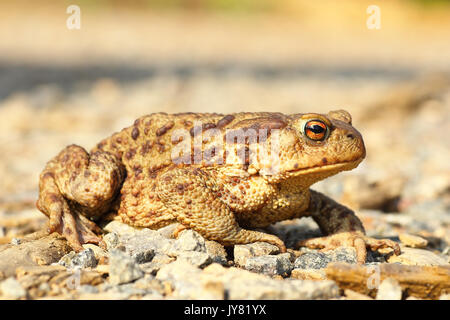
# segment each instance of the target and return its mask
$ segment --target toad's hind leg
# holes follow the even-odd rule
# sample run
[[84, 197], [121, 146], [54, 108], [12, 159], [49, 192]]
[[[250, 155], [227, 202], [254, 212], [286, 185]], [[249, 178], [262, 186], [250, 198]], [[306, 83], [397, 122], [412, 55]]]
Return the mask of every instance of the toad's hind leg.
[[202, 170], [194, 168], [176, 168], [162, 174], [158, 179], [157, 188], [158, 194], [167, 209], [171, 211], [176, 220], [183, 225], [196, 231], [209, 240], [215, 240], [225, 245], [229, 245], [250, 243], [259, 241], [273, 244], [279, 247], [282, 252], [286, 251], [284, 243], [276, 236], [265, 233], [244, 229], [239, 226], [235, 219], [234, 214], [226, 204], [220, 200], [219, 195], [215, 191], [214, 181], [208, 173]]
[[83, 148], [75, 145], [70, 145], [61, 151], [56, 157], [49, 161], [40, 176], [39, 189], [39, 198], [37, 202], [37, 208], [49, 217], [49, 232], [58, 232], [65, 236], [72, 248], [78, 251], [83, 249], [81, 245], [85, 243], [99, 243], [100, 239], [93, 233], [101, 231], [96, 224], [87, 218], [97, 218], [108, 210], [122, 183], [125, 171], [119, 160], [114, 156], [106, 152], [98, 151], [89, 155]]

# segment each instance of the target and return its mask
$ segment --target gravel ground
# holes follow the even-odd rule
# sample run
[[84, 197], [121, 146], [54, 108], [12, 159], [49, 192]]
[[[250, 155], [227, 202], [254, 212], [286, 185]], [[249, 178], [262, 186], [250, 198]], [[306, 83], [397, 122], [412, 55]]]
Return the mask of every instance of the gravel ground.
[[[386, 21], [379, 34], [369, 33], [362, 21], [344, 22], [352, 13], [338, 7], [342, 15], [327, 20], [325, 13], [310, 7], [304, 7], [314, 18], [302, 20], [295, 16], [227, 15], [212, 13], [129, 12], [125, 10], [87, 11], [82, 29], [78, 34], [58, 26], [67, 17], [56, 9], [37, 9], [31, 18], [18, 6], [2, 4], [0, 8], [0, 194], [0, 298], [11, 299], [410, 299], [448, 299], [450, 291], [450, 94], [450, 69], [447, 19], [431, 19], [434, 13], [420, 15], [411, 8], [382, 7]], [[38, 175], [48, 160], [66, 145], [76, 143], [90, 149], [101, 139], [133, 123], [135, 118], [153, 112], [237, 112], [241, 111], [326, 112], [335, 108], [345, 108], [352, 114], [354, 124], [364, 136], [368, 157], [356, 170], [340, 174], [312, 187], [355, 210], [370, 236], [391, 238], [401, 244], [402, 254], [394, 257], [390, 251], [370, 253], [366, 264], [357, 270], [354, 250], [343, 248], [330, 252], [302, 249], [280, 254], [276, 247], [263, 243], [225, 247], [190, 230], [183, 231], [177, 240], [171, 237], [172, 226], [156, 231], [134, 229], [116, 222], [104, 225], [106, 249], [87, 244], [83, 252], [75, 254], [59, 236], [43, 234], [46, 218], [33, 206], [37, 198]], [[297, 240], [321, 234], [311, 219], [282, 222], [268, 228], [291, 246]], [[377, 270], [379, 277], [375, 286], [368, 285], [368, 270]], [[354, 280], [359, 271], [367, 277]]]

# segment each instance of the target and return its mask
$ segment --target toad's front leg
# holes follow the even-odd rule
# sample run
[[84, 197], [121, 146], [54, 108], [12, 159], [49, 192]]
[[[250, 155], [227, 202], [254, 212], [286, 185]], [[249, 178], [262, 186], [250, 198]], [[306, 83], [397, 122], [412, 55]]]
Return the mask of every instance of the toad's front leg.
[[311, 198], [308, 212], [318, 224], [322, 232], [328, 236], [300, 241], [297, 245], [326, 250], [331, 250], [341, 246], [348, 246], [356, 248], [357, 260], [359, 264], [365, 263], [367, 254], [367, 247], [373, 250], [384, 248], [392, 248], [395, 254], [400, 254], [400, 248], [397, 242], [386, 239], [376, 239], [366, 236], [364, 228], [361, 222], [355, 214], [348, 208], [339, 204], [328, 197], [318, 192], [311, 190]]
[[49, 232], [57, 232], [65, 236], [72, 248], [77, 251], [83, 250], [82, 243], [100, 243], [100, 239], [93, 233], [101, 231], [95, 223], [87, 218], [95, 218], [107, 211], [121, 186], [125, 174], [125, 170], [117, 158], [107, 152], [99, 151], [88, 154], [82, 147], [71, 145], [62, 150], [56, 157], [49, 161], [40, 176], [39, 189], [39, 198], [36, 204], [39, 210], [49, 217]]

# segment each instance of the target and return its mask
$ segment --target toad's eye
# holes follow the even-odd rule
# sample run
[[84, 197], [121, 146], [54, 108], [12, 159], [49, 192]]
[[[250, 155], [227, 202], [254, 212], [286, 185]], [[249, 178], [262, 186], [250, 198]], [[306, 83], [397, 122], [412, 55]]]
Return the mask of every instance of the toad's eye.
[[304, 131], [306, 136], [310, 139], [316, 141], [320, 141], [325, 139], [326, 137], [327, 132], [328, 128], [326, 124], [323, 122], [319, 120], [310, 120], [305, 124]]

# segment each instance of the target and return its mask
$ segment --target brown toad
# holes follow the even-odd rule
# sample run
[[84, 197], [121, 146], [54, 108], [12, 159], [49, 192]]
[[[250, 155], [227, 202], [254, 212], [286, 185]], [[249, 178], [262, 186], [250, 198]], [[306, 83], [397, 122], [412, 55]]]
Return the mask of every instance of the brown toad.
[[49, 217], [49, 231], [62, 233], [75, 250], [82, 250], [82, 243], [98, 243], [102, 240], [95, 234], [101, 232], [94, 221], [112, 215], [126, 223], [136, 227], [159, 228], [178, 221], [182, 228], [191, 228], [207, 238], [228, 245], [262, 241], [277, 245], [283, 253], [286, 249], [284, 243], [276, 236], [248, 229], [264, 227], [281, 220], [312, 216], [326, 237], [306, 240], [298, 244], [313, 248], [332, 249], [342, 245], [356, 247], [358, 262], [363, 263], [366, 258], [366, 246], [375, 249], [391, 246], [398, 255], [400, 247], [395, 242], [366, 237], [362, 224], [352, 211], [322, 194], [308, 189], [312, 184], [341, 171], [354, 169], [365, 157], [365, 147], [360, 133], [352, 127], [350, 114], [342, 110], [325, 114], [238, 113], [229, 115], [188, 113], [170, 115], [163, 113], [151, 114], [137, 119], [133, 125], [100, 142], [90, 153], [76, 145], [69, 145], [47, 164], [40, 177], [40, 191], [37, 207]]

